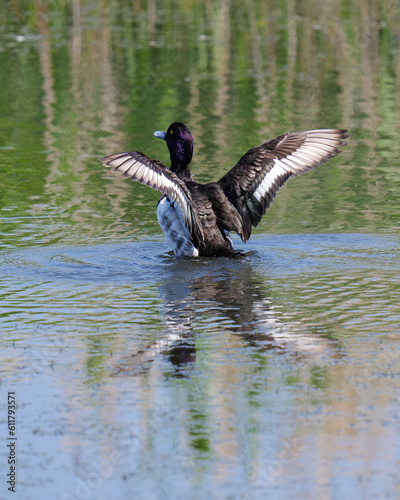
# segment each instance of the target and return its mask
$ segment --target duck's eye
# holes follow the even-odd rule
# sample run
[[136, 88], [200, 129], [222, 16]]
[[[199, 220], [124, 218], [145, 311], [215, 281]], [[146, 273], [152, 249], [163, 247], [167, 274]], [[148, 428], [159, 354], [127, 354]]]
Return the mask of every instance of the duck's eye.
[[173, 130], [171, 130], [170, 132], [171, 136], [173, 134]]

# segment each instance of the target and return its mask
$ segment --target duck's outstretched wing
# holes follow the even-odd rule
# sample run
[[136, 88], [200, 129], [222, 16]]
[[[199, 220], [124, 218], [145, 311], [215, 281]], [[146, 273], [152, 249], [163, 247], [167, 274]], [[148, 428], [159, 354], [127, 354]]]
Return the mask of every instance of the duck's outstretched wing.
[[252, 226], [256, 227], [278, 191], [289, 178], [298, 176], [318, 166], [340, 152], [339, 148], [348, 144], [343, 140], [347, 138], [346, 130], [338, 129], [324, 129], [295, 133], [283, 134], [273, 140], [267, 141], [249, 150], [227, 174], [220, 179], [218, 183], [222, 188], [229, 200], [237, 209], [243, 220], [243, 241], [247, 240], [251, 234]]
[[139, 151], [119, 153], [104, 157], [100, 161], [107, 167], [112, 168], [112, 172], [122, 174], [122, 176], [146, 185], [164, 194], [173, 202], [184, 228], [187, 232], [188, 237], [191, 238], [199, 233], [200, 231], [196, 216], [192, 208], [192, 200], [191, 195], [186, 186], [180, 179], [159, 160], [152, 160]]

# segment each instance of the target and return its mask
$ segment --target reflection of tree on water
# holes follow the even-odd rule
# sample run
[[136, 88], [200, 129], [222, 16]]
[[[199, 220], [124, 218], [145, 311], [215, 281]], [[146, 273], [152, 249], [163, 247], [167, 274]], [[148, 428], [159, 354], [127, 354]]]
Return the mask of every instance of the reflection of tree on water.
[[176, 260], [166, 269], [163, 283], [159, 287], [159, 294], [165, 303], [162, 312], [165, 331], [161, 338], [154, 341], [143, 349], [124, 358], [115, 366], [114, 374], [134, 374], [148, 368], [150, 363], [161, 354], [169, 356], [171, 363], [175, 365], [178, 372], [189, 363], [196, 361], [196, 339], [201, 331], [209, 332], [225, 330], [228, 336], [238, 335], [245, 345], [255, 347], [258, 352], [274, 350], [278, 353], [296, 353], [299, 359], [321, 355], [322, 351], [332, 349], [332, 342], [308, 333], [300, 323], [285, 320], [283, 311], [275, 307], [273, 299], [269, 295], [265, 285], [257, 275], [247, 257], [233, 259], [206, 259], [198, 261]]

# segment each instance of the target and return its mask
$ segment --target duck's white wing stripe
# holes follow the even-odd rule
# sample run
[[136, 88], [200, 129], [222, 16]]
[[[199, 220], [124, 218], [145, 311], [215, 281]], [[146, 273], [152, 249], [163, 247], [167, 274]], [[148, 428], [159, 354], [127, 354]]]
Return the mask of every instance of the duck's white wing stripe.
[[255, 198], [260, 202], [268, 195], [271, 197], [270, 193], [273, 191], [275, 192], [279, 189], [281, 180], [288, 177], [288, 170], [285, 166], [280, 160], [276, 160], [274, 165], [270, 171], [266, 174], [260, 185], [259, 185], [254, 193]]
[[301, 164], [298, 158], [296, 162], [296, 159], [292, 157], [290, 159], [286, 158], [282, 158], [280, 161], [282, 165], [283, 164], [286, 171], [291, 174], [294, 170], [299, 169], [299, 170], [303, 168], [305, 164]]
[[328, 129], [311, 131], [301, 133], [287, 134], [282, 140], [274, 149], [267, 152], [270, 156], [272, 166], [259, 181], [254, 190], [253, 195], [263, 206], [263, 213], [280, 188], [286, 181], [290, 177], [295, 177], [316, 167], [330, 158], [339, 152], [338, 147], [346, 145], [343, 141], [344, 137], [344, 130]]
[[166, 195], [174, 203], [183, 226], [190, 236], [193, 223], [193, 216], [191, 206], [191, 195], [182, 181], [172, 172], [159, 162], [151, 160], [146, 156], [139, 152], [126, 152], [112, 155], [105, 157], [100, 160], [107, 167], [112, 168], [112, 172], [121, 174], [125, 177], [146, 185]]

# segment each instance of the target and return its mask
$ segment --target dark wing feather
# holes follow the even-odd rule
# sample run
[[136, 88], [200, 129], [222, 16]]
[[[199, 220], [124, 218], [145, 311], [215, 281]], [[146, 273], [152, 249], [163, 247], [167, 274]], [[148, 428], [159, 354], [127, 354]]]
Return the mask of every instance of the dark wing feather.
[[348, 137], [345, 130], [327, 129], [325, 130], [315, 130], [298, 133], [283, 134], [275, 139], [263, 143], [249, 150], [227, 174], [221, 178], [218, 183], [222, 188], [231, 203], [236, 207], [243, 219], [243, 241], [247, 240], [251, 234], [252, 226], [256, 227], [278, 191], [289, 178], [298, 176], [318, 166], [340, 152], [338, 148], [347, 144], [344, 140]]
[[192, 238], [193, 234], [201, 234], [201, 230], [192, 209], [192, 200], [191, 195], [183, 181], [179, 179], [176, 175], [158, 160], [151, 160], [147, 156], [140, 152], [135, 151], [115, 154], [105, 157], [100, 160], [106, 167], [111, 167], [113, 173], [120, 173], [122, 176], [146, 185], [160, 192], [168, 197], [174, 204], [178, 211], [183, 227], [188, 231], [188, 237]]

